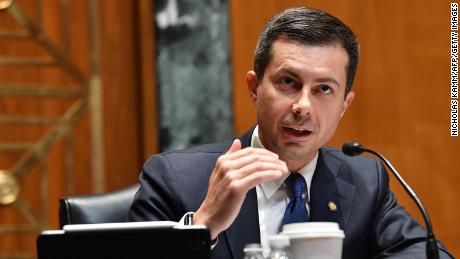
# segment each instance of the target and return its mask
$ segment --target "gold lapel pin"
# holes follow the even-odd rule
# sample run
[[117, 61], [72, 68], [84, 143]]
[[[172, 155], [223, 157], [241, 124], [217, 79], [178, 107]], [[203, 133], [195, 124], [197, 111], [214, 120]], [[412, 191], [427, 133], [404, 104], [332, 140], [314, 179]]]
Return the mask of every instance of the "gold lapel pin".
[[337, 211], [337, 206], [333, 201], [329, 201], [328, 203], [328, 207], [330, 211], [334, 212]]

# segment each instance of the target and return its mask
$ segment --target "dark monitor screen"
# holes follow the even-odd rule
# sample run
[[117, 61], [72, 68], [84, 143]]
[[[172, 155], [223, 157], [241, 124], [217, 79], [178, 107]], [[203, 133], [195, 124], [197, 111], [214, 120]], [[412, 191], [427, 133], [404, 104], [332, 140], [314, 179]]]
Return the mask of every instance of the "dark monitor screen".
[[156, 224], [157, 222], [138, 222], [134, 223], [114, 223], [100, 224], [70, 225], [63, 230], [45, 231], [37, 238], [38, 259], [59, 259], [96, 258], [134, 258], [143, 259], [152, 258], [157, 259], [168, 258], [195, 258], [205, 259], [210, 257], [210, 239], [209, 230], [204, 227], [177, 227], [176, 223], [166, 224]]

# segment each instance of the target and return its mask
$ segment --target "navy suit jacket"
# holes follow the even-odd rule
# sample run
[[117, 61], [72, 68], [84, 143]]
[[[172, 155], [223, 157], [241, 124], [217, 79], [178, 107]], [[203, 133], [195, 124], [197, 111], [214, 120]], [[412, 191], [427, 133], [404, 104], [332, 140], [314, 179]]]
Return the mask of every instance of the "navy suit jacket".
[[[320, 151], [310, 191], [310, 221], [337, 222], [345, 234], [342, 259], [373, 258], [425, 258], [425, 243], [426, 231], [396, 202], [396, 198], [389, 188], [389, 178], [382, 164], [375, 159], [363, 156], [357, 157], [347, 157], [340, 150], [324, 146]], [[164, 153], [154, 156], [147, 161], [139, 178], [141, 188], [137, 193], [130, 211], [129, 220], [134, 221], [167, 220], [179, 221], [185, 213], [197, 211], [206, 196], [209, 179], [218, 157], [229, 149], [231, 142], [205, 145], [183, 150]], [[239, 214], [231, 226], [219, 235], [218, 245], [211, 251], [211, 258], [225, 259], [230, 258], [240, 259], [244, 257], [243, 252], [244, 245], [248, 243], [260, 243], [260, 235], [257, 206], [257, 198], [255, 188], [248, 192]], [[240, 137], [243, 147], [250, 146], [252, 130]], [[440, 258], [451, 258], [440, 243]], [[328, 201], [333, 201], [337, 206], [337, 211], [329, 211]]]

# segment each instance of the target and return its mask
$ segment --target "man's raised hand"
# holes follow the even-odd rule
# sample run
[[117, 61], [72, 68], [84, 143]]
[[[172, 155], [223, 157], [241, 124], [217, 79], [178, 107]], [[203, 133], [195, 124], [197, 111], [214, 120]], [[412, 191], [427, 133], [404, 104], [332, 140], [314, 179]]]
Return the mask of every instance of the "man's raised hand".
[[239, 212], [248, 191], [263, 181], [269, 181], [279, 178], [283, 175], [289, 173], [285, 162], [280, 160], [278, 155], [265, 149], [257, 148], [249, 148], [241, 149], [241, 143], [237, 138], [226, 153], [218, 158], [216, 164], [209, 181], [208, 191], [205, 199], [194, 215], [194, 224], [202, 224], [207, 226], [211, 233], [211, 239], [215, 239], [219, 233], [225, 230], [232, 224]]

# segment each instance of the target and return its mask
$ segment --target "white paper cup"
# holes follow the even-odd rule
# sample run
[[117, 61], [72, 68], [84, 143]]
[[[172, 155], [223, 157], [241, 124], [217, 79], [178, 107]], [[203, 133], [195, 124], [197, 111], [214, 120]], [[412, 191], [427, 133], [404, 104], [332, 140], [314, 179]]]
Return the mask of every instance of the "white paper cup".
[[340, 230], [338, 224], [333, 222], [310, 222], [306, 223], [296, 223], [284, 225], [281, 234], [288, 236], [290, 240], [290, 249], [295, 259], [340, 259], [342, 254], [342, 247], [344, 235], [344, 231]]

